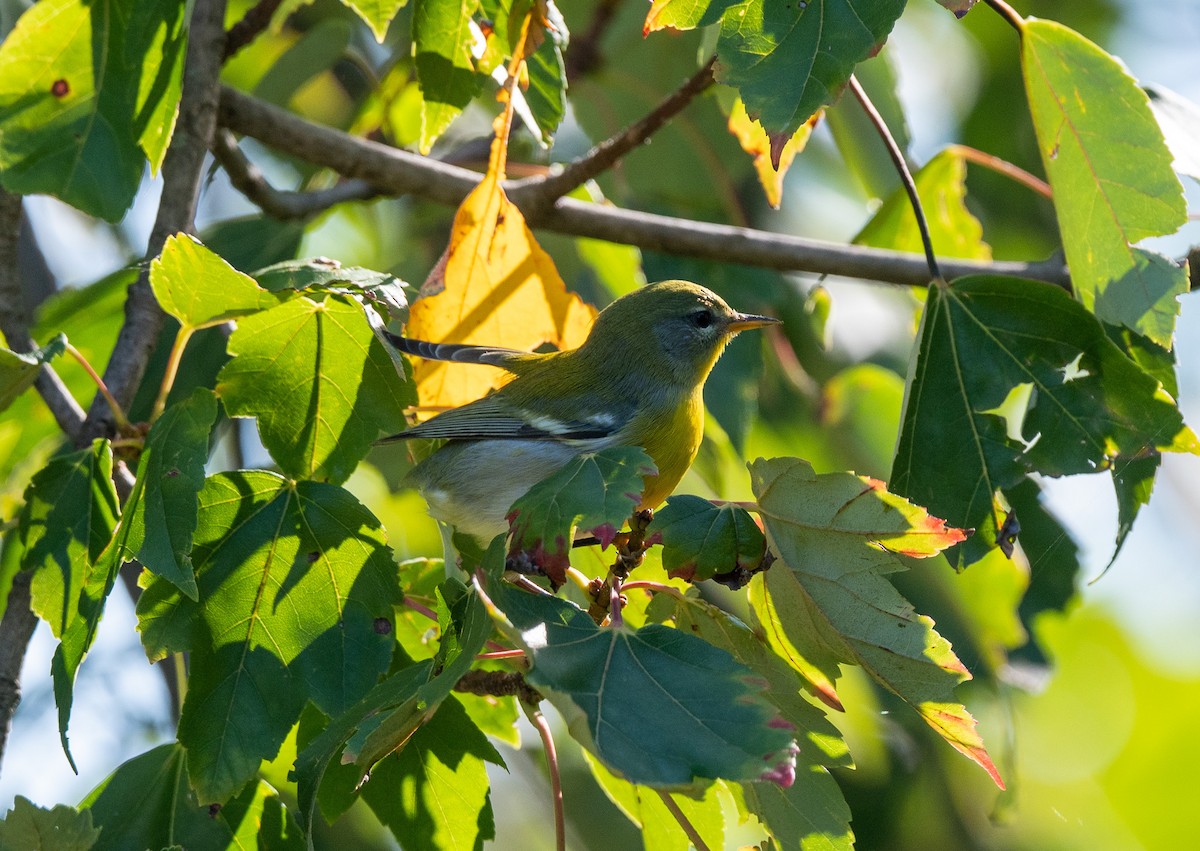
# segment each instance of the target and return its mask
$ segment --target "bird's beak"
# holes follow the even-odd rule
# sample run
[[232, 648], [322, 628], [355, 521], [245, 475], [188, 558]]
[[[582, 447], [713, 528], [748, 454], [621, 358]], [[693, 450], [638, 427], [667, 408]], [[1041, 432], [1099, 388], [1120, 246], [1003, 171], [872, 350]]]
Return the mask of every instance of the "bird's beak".
[[739, 313], [729, 324], [727, 328], [730, 333], [736, 333], [745, 330], [757, 328], [777, 324], [781, 324], [781, 320], [774, 318], [760, 315], [744, 314]]

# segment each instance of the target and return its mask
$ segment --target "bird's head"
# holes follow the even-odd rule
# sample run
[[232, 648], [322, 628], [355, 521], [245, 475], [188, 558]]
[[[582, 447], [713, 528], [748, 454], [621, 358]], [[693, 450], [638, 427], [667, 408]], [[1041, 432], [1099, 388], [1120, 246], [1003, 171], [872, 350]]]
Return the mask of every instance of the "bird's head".
[[635, 364], [650, 372], [664, 371], [676, 381], [690, 385], [702, 383], [730, 339], [740, 331], [778, 323], [777, 319], [738, 312], [712, 291], [693, 283], [682, 281], [666, 281], [645, 286], [616, 300], [598, 315], [585, 346], [593, 354], [629, 365]]

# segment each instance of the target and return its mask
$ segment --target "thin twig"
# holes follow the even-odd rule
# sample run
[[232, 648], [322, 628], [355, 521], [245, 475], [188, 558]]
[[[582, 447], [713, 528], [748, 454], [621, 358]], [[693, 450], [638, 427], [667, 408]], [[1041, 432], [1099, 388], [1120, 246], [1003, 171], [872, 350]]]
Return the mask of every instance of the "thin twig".
[[569, 164], [558, 173], [543, 177], [528, 178], [515, 183], [507, 190], [510, 198], [535, 214], [591, 179], [607, 171], [621, 158], [644, 143], [656, 132], [715, 82], [713, 71], [716, 59], [715, 55], [697, 72], [643, 118], [593, 148], [585, 155]]
[[566, 76], [569, 84], [598, 69], [603, 59], [599, 46], [614, 17], [621, 0], [601, 0], [597, 4], [587, 30], [572, 37], [565, 60]]
[[1025, 23], [1025, 19], [1003, 0], [985, 0], [988, 6], [999, 14], [1011, 25], [1019, 32], [1023, 31]]
[[666, 807], [679, 824], [695, 847], [696, 851], [710, 851], [709, 847], [704, 841], [698, 831], [668, 792], [655, 789]]
[[212, 152], [216, 160], [221, 164], [234, 187], [271, 217], [280, 220], [308, 219], [340, 203], [370, 200], [381, 193], [363, 180], [346, 180], [326, 189], [311, 191], [278, 190], [270, 184], [262, 173], [245, 155], [238, 146], [234, 135], [221, 127], [216, 133], [213, 140]]
[[565, 822], [561, 781], [557, 756], [552, 733], [547, 720], [536, 704], [523, 703], [522, 707], [527, 717], [539, 732], [546, 756], [551, 786], [556, 836], [556, 851], [566, 851]]
[[913, 178], [903, 154], [885, 122], [855, 77], [851, 75], [849, 82], [849, 87], [883, 141], [909, 198], [915, 215], [925, 251], [926, 260], [931, 276], [935, 280], [944, 280], [935, 255], [927, 222]]
[[84, 370], [96, 385], [99, 392], [108, 403], [119, 433], [126, 434], [132, 434], [134, 429], [121, 405], [112, 395], [101, 377], [83, 354], [74, 346], [68, 342], [65, 345], [65, 350]]
[[955, 144], [948, 146], [948, 150], [960, 156], [967, 161], [982, 166], [1007, 177], [1048, 199], [1053, 199], [1051, 187], [1043, 180], [1016, 165], [994, 155], [966, 145]]
[[[928, 269], [921, 255], [835, 243], [621, 209], [562, 197], [531, 223], [538, 228], [570, 235], [583, 236], [680, 255], [778, 270], [829, 274], [908, 286], [929, 284]], [[276, 150], [331, 169], [346, 177], [359, 178], [392, 195], [411, 194], [456, 208], [480, 180], [480, 174], [308, 122], [282, 109], [226, 87], [221, 94], [221, 123], [233, 131], [256, 139]], [[950, 279], [971, 274], [1008, 275], [1043, 281], [1066, 289], [1070, 282], [1061, 261], [1028, 262], [947, 260], [941, 267]]]
[[239, 21], [231, 27], [227, 34], [221, 58], [222, 63], [227, 61], [261, 34], [267, 27], [283, 0], [261, 0], [255, 6], [251, 7]]

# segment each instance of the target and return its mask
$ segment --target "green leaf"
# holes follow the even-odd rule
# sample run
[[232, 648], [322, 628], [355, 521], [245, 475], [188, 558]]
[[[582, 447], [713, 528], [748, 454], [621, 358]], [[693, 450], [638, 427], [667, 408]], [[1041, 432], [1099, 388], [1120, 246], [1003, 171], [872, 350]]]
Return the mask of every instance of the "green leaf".
[[407, 285], [393, 275], [359, 267], [347, 267], [332, 259], [323, 257], [301, 260], [286, 260], [253, 272], [260, 285], [273, 292], [291, 289], [327, 293], [362, 295], [372, 302], [383, 303], [392, 314], [398, 314], [408, 308]]
[[789, 137], [819, 108], [833, 102], [849, 79], [856, 64], [876, 50], [893, 27], [905, 5], [904, 0], [812, 0], [806, 3], [777, 3], [764, 0], [745, 0], [725, 8], [717, 48], [717, 80], [738, 89], [751, 117], [758, 120], [769, 134], [783, 134]]
[[1131, 328], [1170, 348], [1179, 305], [1176, 297], [1188, 289], [1186, 273], [1166, 258], [1131, 246], [1144, 238], [1174, 233], [1186, 220], [1186, 207], [1179, 181], [1172, 169], [1172, 158], [1142, 90], [1119, 62], [1082, 36], [1056, 22], [1028, 19], [1022, 30], [1022, 68], [1042, 160], [1054, 192], [1055, 206], [1075, 293], [1082, 304], [1105, 321]]
[[400, 377], [387, 351], [366, 322], [362, 307], [347, 297], [330, 295], [317, 300], [307, 297], [294, 298], [267, 311], [242, 318], [227, 345], [234, 358], [221, 371], [216, 389], [230, 416], [255, 416], [264, 445], [285, 474], [298, 478], [318, 478], [337, 483], [347, 479], [381, 431], [393, 430], [403, 420], [406, 407], [416, 401], [413, 384]]
[[1114, 550], [1109, 562], [1109, 567], [1115, 562], [1141, 508], [1149, 503], [1155, 480], [1161, 461], [1161, 453], [1154, 452], [1142, 457], [1127, 459], [1121, 459], [1114, 463], [1111, 471], [1118, 504], [1118, 528]]
[[780, 848], [801, 849], [805, 851], [850, 851], [854, 846], [854, 835], [849, 826], [851, 813], [838, 787], [821, 768], [812, 767], [798, 772], [796, 782], [789, 789], [762, 782], [742, 784], [747, 808], [766, 826]]
[[68, 744], [67, 733], [75, 674], [92, 642], [119, 565], [108, 547], [120, 512], [112, 477], [112, 456], [108, 441], [96, 440], [90, 448], [54, 458], [47, 467], [35, 475], [25, 495], [26, 503], [19, 522], [23, 568], [34, 572], [31, 582], [31, 608], [49, 624], [54, 634], [61, 639], [51, 664], [62, 747], [74, 767]]
[[35, 383], [42, 365], [65, 351], [66, 338], [59, 335], [47, 345], [33, 352], [27, 353], [18, 353], [0, 347], [0, 413], [8, 408], [21, 394]]
[[118, 220], [130, 204], [142, 177], [145, 151], [155, 171], [162, 160], [175, 124], [185, 44], [185, 3], [142, 3], [135, 0], [46, 0], [26, 12], [0, 48], [0, 170], [5, 188], [20, 194], [49, 193], [91, 214], [112, 221]]
[[189, 600], [160, 578], [150, 581], [137, 606], [143, 645], [152, 661], [174, 652], [191, 651], [189, 686], [179, 722], [179, 741], [187, 748], [189, 773], [201, 799], [224, 802], [252, 776], [262, 759], [273, 757], [308, 699], [329, 715], [342, 712], [369, 691], [388, 664], [391, 653], [391, 604], [397, 593], [394, 566], [378, 521], [344, 489], [322, 483], [289, 481], [267, 472], [234, 472], [210, 476], [199, 496], [199, 517], [192, 554], [201, 602]]
[[362, 797], [403, 848], [473, 849], [496, 837], [486, 762], [503, 766], [500, 755], [466, 714], [458, 700], [451, 696], [444, 701], [430, 720], [419, 728], [400, 752], [386, 758], [373, 769], [362, 791]]
[[239, 272], [195, 239], [187, 234], [177, 234], [168, 238], [160, 255], [151, 262], [150, 282], [156, 298], [163, 310], [177, 319], [187, 329], [197, 329], [267, 309], [279, 303], [278, 299], [258, 286], [253, 279]]
[[216, 811], [198, 800], [188, 784], [185, 749], [175, 742], [157, 747], [124, 763], [89, 794], [82, 804], [103, 831], [93, 851], [115, 849], [181, 847], [223, 849], [302, 849], [305, 843], [274, 789], [261, 780], [247, 786], [243, 793]]
[[216, 399], [211, 391], [200, 387], [188, 399], [167, 409], [151, 428], [138, 466], [135, 486], [126, 503], [122, 525], [127, 527], [125, 536], [118, 536], [122, 561], [137, 560], [148, 570], [172, 583], [194, 602], [199, 598], [191, 557], [192, 541], [197, 522], [197, 496], [204, 484], [209, 436], [217, 415]]
[[[693, 847], [690, 838], [664, 803], [658, 790], [632, 784], [613, 774], [599, 761], [585, 751], [583, 756], [595, 779], [605, 794], [642, 832], [642, 843], [646, 851], [654, 851]], [[722, 782], [708, 784], [701, 799], [680, 794], [671, 797], [708, 848], [726, 848], [726, 827], [721, 798], [728, 799], [729, 793]]]
[[637, 630], [598, 627], [587, 613], [563, 599], [529, 594], [501, 584], [494, 589], [493, 599], [511, 622], [512, 636], [525, 648], [531, 663], [527, 681], [546, 695], [565, 718], [572, 735], [616, 773], [632, 782], [661, 787], [682, 787], [704, 778], [756, 779], [762, 777], [785, 783], [794, 767], [794, 743], [752, 681], [751, 672], [724, 651], [690, 635], [655, 623]]
[[101, 831], [93, 826], [92, 814], [85, 810], [81, 812], [68, 806], [58, 805], [50, 809], [38, 807], [25, 797], [17, 794], [12, 808], [0, 822], [0, 851], [90, 851]]
[[656, 473], [652, 460], [640, 447], [609, 447], [597, 453], [582, 453], [561, 469], [540, 482], [514, 503], [509, 516], [512, 533], [509, 558], [541, 570], [557, 585], [563, 584], [576, 529], [594, 532], [604, 541], [619, 530], [641, 499], [644, 477]]
[[473, 39], [470, 26], [472, 16], [479, 6], [479, 0], [418, 0], [413, 16], [413, 38], [416, 67], [423, 97], [420, 151], [428, 154], [434, 142], [449, 126], [481, 89], [484, 78], [476, 72], [471, 50]]
[[385, 38], [389, 25], [398, 12], [407, 4], [408, 0], [341, 0], [344, 4], [355, 11], [359, 16], [371, 29], [378, 42], [382, 44]]
[[549, 144], [566, 114], [566, 93], [568, 84], [564, 58], [569, 42], [569, 32], [561, 13], [551, 0], [547, 1], [547, 16], [551, 26], [546, 28], [544, 40], [527, 59], [529, 84], [523, 95], [535, 119], [543, 144]]
[[782, 458], [754, 461], [750, 466], [752, 487], [758, 499], [770, 546], [789, 570], [776, 566], [764, 574], [766, 591], [777, 613], [783, 641], [794, 645], [799, 638], [808, 654], [807, 662], [833, 680], [841, 663], [854, 663], [915, 708], [926, 722], [955, 748], [982, 766], [1002, 789], [1003, 784], [976, 731], [974, 719], [961, 704], [953, 702], [953, 687], [971, 676], [928, 617], [919, 615], [883, 576], [905, 568], [896, 554], [919, 558], [933, 556], [965, 536], [917, 506], [887, 492], [881, 482], [845, 473], [817, 475], [806, 461]]
[[[892, 476], [892, 488], [960, 527], [974, 527], [975, 533], [950, 560], [959, 564], [971, 564], [994, 546], [1006, 512], [998, 497], [1034, 471], [1052, 476], [1094, 472], [1153, 451], [1197, 451], [1197, 441], [1160, 383], [1137, 367], [1108, 338], [1100, 322], [1059, 289], [1020, 279], [977, 276], [930, 288], [910, 381]], [[997, 411], [1020, 385], [1031, 385], [1029, 408], [1009, 423]], [[940, 474], [946, 468], [957, 471], [952, 478]], [[1014, 425], [1021, 441], [1010, 438]]]
[[728, 503], [720, 506], [699, 497], [688, 495], [677, 495], [669, 498], [666, 505], [657, 511], [648, 533], [661, 535], [663, 565], [671, 577], [699, 581], [716, 577], [720, 581], [738, 581], [738, 588], [760, 567], [765, 553], [765, 538], [748, 512], [740, 506]]
[[[991, 260], [991, 250], [982, 237], [982, 226], [966, 207], [966, 162], [955, 148], [940, 151], [913, 176], [927, 221], [936, 256], [986, 260]], [[901, 188], [893, 192], [853, 241], [857, 244], [921, 254], [924, 248], [911, 203], [905, 190]]]

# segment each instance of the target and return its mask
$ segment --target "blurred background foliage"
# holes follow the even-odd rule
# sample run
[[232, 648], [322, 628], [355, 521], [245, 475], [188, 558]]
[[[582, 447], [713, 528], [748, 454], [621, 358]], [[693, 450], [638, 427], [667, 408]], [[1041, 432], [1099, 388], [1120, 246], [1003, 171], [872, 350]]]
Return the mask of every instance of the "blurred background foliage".
[[[959, 690], [1010, 785], [1003, 793], [856, 670], [846, 670], [842, 692], [848, 712], [830, 717], [844, 731], [858, 768], [839, 771], [859, 849], [1110, 849], [1187, 847], [1194, 839], [1194, 813], [1200, 800], [1190, 757], [1200, 757], [1200, 646], [1194, 621], [1200, 602], [1195, 556], [1197, 458], [1167, 458], [1156, 497], [1111, 573], [1094, 586], [1085, 585], [1108, 561], [1115, 522], [1114, 500], [1092, 481], [1049, 482], [1047, 504], [1073, 534], [1070, 538], [1032, 508], [1022, 523], [1047, 523], [1033, 566], [995, 553], [957, 576], [941, 558], [915, 564], [895, 582], [918, 611], [931, 615], [977, 679]], [[650, 279], [684, 278], [703, 282], [743, 310], [781, 316], [786, 337], [738, 339], [720, 361], [705, 391], [711, 420], [702, 454], [680, 490], [730, 500], [749, 496], [743, 458], [798, 454], [820, 471], [848, 470], [888, 479], [920, 297], [901, 288], [715, 264], [583, 239], [538, 233], [568, 284], [598, 306]], [[625, 207], [850, 242], [898, 185], [880, 145], [845, 99], [831, 110], [787, 175], [781, 210], [768, 207], [751, 162], [725, 127], [728, 98], [719, 92], [702, 98], [588, 190]], [[1041, 175], [1011, 28], [983, 7], [958, 21], [933, 2], [911, 2], [889, 44], [858, 71], [919, 166], [952, 141], [978, 148]], [[275, 27], [227, 63], [225, 82], [317, 121], [415, 150], [421, 100], [409, 47], [410, 10], [401, 11], [382, 45], [341, 2], [286, 3]], [[173, 735], [161, 680], [141, 663], [129, 602], [115, 594], [91, 660], [77, 688], [76, 778], [59, 754], [49, 679], [29, 675], [0, 785], [0, 812], [20, 793], [43, 805], [81, 799], [107, 768]], [[571, 159], [649, 111], [711, 51], [703, 31], [641, 36], [646, 4], [625, 0], [562, 0], [561, 10], [571, 29], [569, 115], [549, 150], [527, 131], [515, 135], [509, 171], [514, 177]], [[289, 257], [325, 255], [421, 284], [443, 249], [454, 210], [412, 197], [340, 205], [308, 221], [275, 221], [257, 213], [214, 168], [200, 202], [200, 238], [246, 272]], [[42, 306], [41, 327], [62, 329], [93, 362], [103, 362], [122, 319], [125, 265], [143, 252], [160, 183], [147, 177], [132, 210], [117, 226], [97, 222], [43, 197], [28, 201], [32, 232], [59, 292]], [[1195, 48], [1200, 41], [1200, 9], [1187, 0], [1030, 0], [1018, 11], [1061, 21], [1125, 59], [1135, 74], [1200, 100]], [[1059, 247], [1051, 204], [992, 171], [968, 165], [966, 203], [996, 259], [1037, 259]], [[491, 769], [498, 834], [508, 847], [552, 847], [549, 795], [536, 737], [524, 730], [524, 751], [503, 750], [511, 772]], [[440, 540], [417, 495], [395, 489], [407, 466], [401, 452], [377, 450], [347, 484], [382, 519], [399, 560], [440, 553]], [[606, 798], [585, 763], [564, 764], [570, 848], [635, 848], [641, 837]], [[10, 485], [2, 501], [53, 448], [23, 424], [48, 418], [39, 400], [27, 394], [0, 423], [0, 459]], [[494, 107], [486, 91], [433, 147], [433, 156], [483, 170]], [[1200, 318], [1187, 296], [1179, 326], [1180, 401], [1190, 423], [1200, 421], [1196, 356], [1200, 354]], [[279, 189], [327, 187], [335, 176], [245, 142], [243, 147]], [[386, 848], [394, 841], [365, 806], [357, 805], [319, 843], [326, 847]], [[212, 381], [224, 342], [190, 347], [175, 393]], [[266, 463], [246, 432], [228, 425], [221, 446], [231, 462]], [[45, 672], [53, 644], [44, 624], [25, 664], [28, 673]], [[265, 773], [288, 796], [294, 738]], [[66, 365], [60, 370], [79, 399], [89, 396], [87, 377]], [[1177, 255], [1196, 238], [1194, 223], [1162, 249]], [[9, 28], [22, 0], [0, 1], [0, 26]], [[79, 312], [73, 287], [94, 286], [86, 313]], [[237, 21], [253, 3], [233, 0], [227, 19]], [[165, 345], [150, 371], [162, 371]]]

